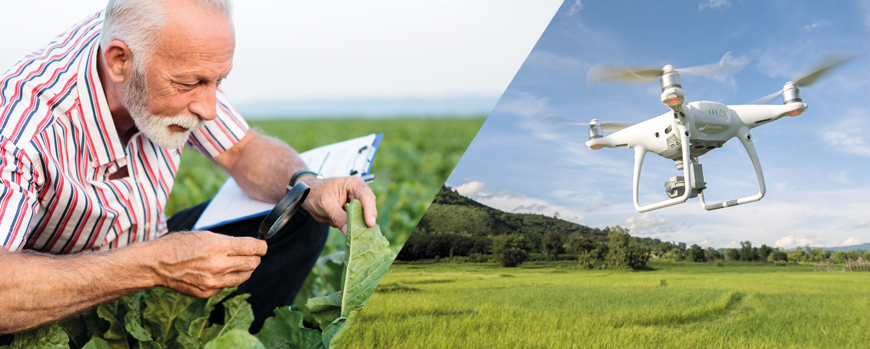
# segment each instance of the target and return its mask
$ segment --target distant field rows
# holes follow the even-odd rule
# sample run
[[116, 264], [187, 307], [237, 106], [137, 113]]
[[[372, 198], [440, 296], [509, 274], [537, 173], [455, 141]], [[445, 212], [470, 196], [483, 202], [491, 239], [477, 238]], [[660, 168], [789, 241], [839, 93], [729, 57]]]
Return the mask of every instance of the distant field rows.
[[[377, 178], [370, 186], [377, 197], [378, 223], [385, 235], [397, 249], [408, 237], [440, 188], [484, 122], [484, 117], [465, 118], [305, 119], [250, 121], [251, 127], [263, 133], [283, 140], [301, 152], [324, 145], [374, 133], [385, 133], [384, 137], [375, 159], [372, 171]], [[193, 149], [186, 149], [166, 211], [167, 216], [211, 198], [227, 178], [227, 174]], [[325, 253], [330, 253], [343, 244], [343, 237], [335, 230], [330, 239]]]
[[653, 348], [870, 348], [870, 272], [842, 273], [813, 272], [813, 265], [792, 265], [781, 267], [757, 263], [731, 263], [724, 267], [687, 263], [650, 263], [657, 270], [640, 272], [571, 270], [573, 262], [525, 264], [523, 268], [501, 268], [492, 264], [408, 264], [394, 265], [365, 309], [354, 330], [354, 348], [514, 348], [568, 348], [579, 347]]

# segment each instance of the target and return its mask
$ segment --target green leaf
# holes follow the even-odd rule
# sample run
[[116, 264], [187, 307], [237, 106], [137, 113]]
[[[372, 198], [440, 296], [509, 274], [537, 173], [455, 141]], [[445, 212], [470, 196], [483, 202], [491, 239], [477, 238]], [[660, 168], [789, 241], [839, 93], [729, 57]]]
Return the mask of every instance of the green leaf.
[[265, 349], [264, 345], [254, 336], [249, 333], [245, 330], [239, 329], [233, 329], [224, 333], [205, 345], [204, 349], [238, 348], [250, 348]]
[[58, 324], [67, 334], [70, 339], [70, 347], [79, 348], [83, 347], [90, 337], [88, 333], [88, 328], [81, 315], [78, 315], [69, 317], [59, 322]]
[[199, 339], [206, 343], [215, 338], [220, 336], [228, 331], [235, 329], [248, 330], [254, 319], [252, 308], [245, 300], [250, 297], [250, 294], [241, 294], [230, 299], [223, 303], [224, 311], [224, 324], [215, 324], [205, 329], [199, 337]]
[[155, 342], [151, 341], [148, 341], [144, 342], [138, 342], [138, 346], [134, 347], [136, 349], [166, 349], [167, 347], [162, 344]]
[[303, 312], [289, 310], [289, 307], [279, 307], [274, 310], [276, 316], [266, 319], [262, 328], [257, 337], [264, 345], [268, 349], [306, 349], [325, 348], [322, 339], [321, 332], [313, 329], [308, 329], [303, 326]]
[[103, 339], [109, 340], [117, 340], [126, 339], [126, 333], [124, 325], [114, 316], [117, 314], [117, 303], [107, 303], [109, 304], [104, 304], [97, 307], [97, 315], [101, 318], [107, 321], [110, 325], [108, 330], [103, 335]]
[[346, 255], [346, 267], [342, 283], [342, 305], [341, 312], [342, 316], [347, 317], [352, 309], [361, 309], [375, 290], [382, 277], [385, 275], [396, 256], [390, 249], [389, 241], [381, 234], [378, 226], [368, 228], [365, 223], [361, 205], [358, 200], [354, 200], [344, 206], [348, 214], [347, 241], [348, 249]]
[[109, 345], [106, 341], [102, 339], [97, 337], [93, 337], [90, 341], [88, 341], [82, 349], [111, 349]]
[[341, 292], [339, 291], [323, 297], [309, 298], [305, 305], [309, 312], [317, 321], [320, 325], [321, 329], [325, 329], [330, 324], [337, 318], [341, 316]]
[[105, 321], [99, 318], [97, 314], [97, 308], [92, 308], [81, 315], [82, 320], [85, 324], [88, 330], [88, 338], [93, 337], [102, 337], [104, 331], [108, 330], [109, 324]]
[[[342, 275], [341, 308], [340, 317], [334, 319], [332, 323], [325, 329], [322, 335], [323, 343], [331, 348], [337, 346], [341, 341], [345, 332], [351, 325], [359, 312], [373, 293], [381, 279], [385, 275], [396, 256], [391, 250], [388, 240], [382, 235], [378, 226], [368, 228], [365, 223], [361, 205], [358, 200], [354, 200], [344, 206], [348, 215], [347, 238], [347, 251], [345, 255], [345, 269]], [[313, 306], [327, 306], [333, 303], [331, 299], [314, 301]]]
[[16, 333], [13, 342], [9, 345], [9, 349], [14, 349], [37, 348], [44, 349], [69, 349], [69, 338], [65, 331], [58, 325], [49, 325], [22, 332]]
[[124, 327], [130, 334], [134, 338], [139, 341], [152, 341], [150, 329], [142, 325], [142, 315], [140, 308], [142, 300], [146, 295], [146, 291], [141, 291], [127, 296], [121, 299], [121, 304], [126, 308], [126, 313], [124, 316]]
[[[204, 345], [205, 341], [201, 339], [204, 331], [209, 324], [210, 314], [221, 301], [238, 288], [225, 288], [215, 295], [205, 301], [199, 300], [193, 305], [188, 308], [188, 311], [182, 312], [176, 320], [175, 327], [178, 334], [175, 347], [187, 349], [201, 349]], [[216, 336], [216, 332], [209, 338]]]
[[354, 322], [360, 310], [353, 310], [348, 315], [350, 316], [337, 318], [333, 323], [329, 325], [322, 335], [322, 341], [329, 349], [336, 348], [341, 343], [344, 337], [348, 333], [348, 329], [352, 328]]
[[156, 341], [165, 345], [169, 343], [173, 343], [178, 334], [173, 325], [174, 321], [192, 304], [198, 300], [197, 298], [186, 296], [166, 288], [159, 287], [151, 289], [145, 299], [146, 307], [143, 313], [143, 316], [150, 326]]

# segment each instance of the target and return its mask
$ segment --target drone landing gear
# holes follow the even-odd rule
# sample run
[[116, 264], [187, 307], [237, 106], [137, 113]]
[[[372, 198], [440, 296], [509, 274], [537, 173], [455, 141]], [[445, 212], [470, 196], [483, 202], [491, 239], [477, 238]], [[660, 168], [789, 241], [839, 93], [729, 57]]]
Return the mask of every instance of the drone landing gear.
[[[645, 206], [639, 206], [639, 186], [641, 170], [645, 156], [648, 150], [642, 146], [635, 146], [635, 166], [633, 180], [633, 198], [635, 209], [642, 213], [682, 203], [686, 201], [690, 196], [693, 190], [685, 190], [680, 196]], [[680, 135], [682, 155], [684, 159], [690, 159], [690, 155], [688, 137], [688, 133], [685, 126], [681, 124], [677, 124], [677, 134]], [[692, 178], [690, 168], [693, 166], [684, 166], [684, 178]]]
[[703, 191], [707, 188], [703, 178], [702, 167], [697, 158], [691, 158], [686, 126], [678, 123], [677, 127], [681, 140], [682, 159], [690, 159], [690, 163], [682, 165], [683, 176], [672, 177], [665, 185], [665, 189], [670, 199], [644, 206], [639, 205], [639, 186], [641, 170], [645, 156], [648, 150], [641, 146], [635, 146], [635, 166], [633, 179], [634, 199], [635, 210], [642, 213], [682, 203], [690, 198], [699, 197], [702, 207], [707, 211], [759, 201], [765, 194], [766, 190], [762, 171], [758, 157], [747, 128], [738, 130], [738, 137], [746, 150], [754, 166], [759, 184], [760, 190], [758, 194], [738, 199], [712, 204], [706, 204]]
[[759, 201], [764, 197], [766, 190], [764, 179], [760, 163], [750, 135], [748, 129], [744, 127], [738, 131], [738, 139], [741, 141], [751, 160], [756, 173], [759, 186], [759, 192], [754, 195], [746, 197], [714, 204], [707, 204], [705, 200], [703, 192], [699, 192], [700, 201], [703, 208], [707, 211], [728, 207]]

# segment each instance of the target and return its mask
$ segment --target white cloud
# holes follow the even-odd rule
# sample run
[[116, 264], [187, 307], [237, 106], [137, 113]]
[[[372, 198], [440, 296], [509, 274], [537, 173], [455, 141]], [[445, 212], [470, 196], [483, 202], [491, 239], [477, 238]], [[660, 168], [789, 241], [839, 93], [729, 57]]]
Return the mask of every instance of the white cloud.
[[865, 228], [870, 227], [870, 220], [866, 220], [858, 223], [853, 226], [855, 228]]
[[477, 181], [471, 181], [473, 182], [466, 183], [454, 188], [459, 194], [467, 197], [471, 197], [478, 193], [478, 192], [485, 191], [487, 187], [485, 183]]
[[658, 219], [654, 217], [649, 213], [645, 213], [638, 217], [634, 216], [629, 217], [624, 223], [632, 234], [645, 235], [668, 233], [679, 231], [679, 229], [687, 224], [682, 221], [662, 218]]
[[570, 6], [566, 15], [568, 16], [572, 16], [577, 12], [578, 12], [583, 9], [583, 4], [582, 6], [581, 0], [575, 0], [573, 4]]
[[833, 131], [823, 131], [818, 134], [819, 139], [831, 146], [836, 147], [839, 151], [865, 156], [870, 156], [870, 145], [865, 140], [863, 136], [852, 134], [855, 132]]
[[603, 202], [599, 202], [597, 203], [596, 203], [587, 207], [586, 206], [585, 212], [592, 212], [600, 208], [606, 207], [609, 206], [607, 203]]
[[807, 30], [812, 30], [819, 27], [823, 26], [825, 24], [818, 22], [814, 22], [814, 23], [807, 25], [803, 26], [802, 29]]
[[539, 117], [546, 113], [549, 109], [548, 104], [549, 98], [545, 97], [541, 97], [539, 98], [529, 93], [523, 92], [508, 92], [501, 98], [496, 106], [495, 105], [494, 111], [509, 113], [527, 118], [536, 116]]
[[581, 61], [575, 58], [561, 55], [542, 50], [536, 50], [531, 53], [524, 64], [529, 65], [534, 68], [560, 71], [568, 75], [579, 76], [585, 76], [592, 65]]
[[699, 11], [700, 11], [706, 8], [717, 9], [721, 11], [731, 6], [729, 0], [707, 0], [699, 4]]
[[786, 248], [793, 248], [798, 246], [802, 246], [809, 245], [813, 247], [820, 246], [825, 246], [829, 245], [822, 242], [810, 236], [805, 237], [805, 236], [796, 237], [796, 236], [791, 235], [789, 236], [784, 236], [777, 240], [774, 244], [775, 247]]
[[503, 211], [515, 213], [527, 213], [542, 214], [546, 216], [553, 217], [556, 212], [560, 213], [558, 218], [568, 221], [579, 223], [583, 216], [567, 208], [542, 199], [532, 198], [507, 190], [503, 190], [496, 193], [489, 193], [485, 191], [487, 187], [485, 183], [477, 181], [473, 181], [461, 185], [455, 188], [460, 194], [471, 193], [467, 196], [480, 203]]
[[739, 243], [736, 241], [732, 241], [726, 245], [725, 244], [725, 248], [737, 248], [741, 247]]
[[860, 244], [860, 240], [859, 238], [851, 237], [844, 242], [843, 241], [843, 246], [849, 246], [858, 245]]

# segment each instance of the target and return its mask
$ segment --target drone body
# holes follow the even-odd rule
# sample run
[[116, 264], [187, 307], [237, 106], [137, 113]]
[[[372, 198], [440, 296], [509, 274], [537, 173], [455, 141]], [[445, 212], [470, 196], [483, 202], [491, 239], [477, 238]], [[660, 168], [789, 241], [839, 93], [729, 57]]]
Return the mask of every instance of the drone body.
[[[591, 149], [600, 149], [604, 147], [621, 148], [631, 148], [635, 150], [634, 188], [634, 206], [641, 213], [681, 203], [693, 197], [700, 196], [701, 204], [706, 210], [710, 210], [738, 205], [760, 200], [765, 195], [765, 186], [761, 166], [755, 149], [750, 131], [754, 127], [774, 121], [785, 116], [795, 116], [807, 109], [807, 104], [799, 100], [779, 106], [769, 105], [739, 105], [729, 106], [721, 103], [702, 101], [681, 105], [680, 112], [671, 111], [654, 118], [626, 128], [605, 137], [594, 137], [585, 144]], [[712, 204], [707, 204], [702, 193], [706, 187], [699, 158], [711, 150], [720, 148], [732, 138], [738, 138], [746, 150], [755, 169], [759, 184], [759, 193], [748, 197]], [[638, 198], [640, 175], [644, 158], [648, 151], [675, 161], [677, 168], [683, 170], [683, 176], [672, 177], [665, 185], [666, 191], [671, 199], [641, 207]], [[594, 119], [592, 125], [598, 122]]]
[[[702, 208], [712, 210], [759, 201], [766, 193], [763, 171], [749, 130], [787, 116], [801, 115], [809, 106], [801, 100], [799, 88], [811, 85], [833, 67], [855, 56], [851, 53], [833, 52], [819, 65], [809, 72], [785, 84], [782, 90], [746, 105], [730, 105], [705, 101], [686, 103], [678, 72], [700, 75], [726, 75], [741, 70], [746, 62], [735, 64], [728, 60], [728, 52], [719, 63], [683, 69], [674, 69], [670, 64], [662, 68], [615, 68], [598, 65], [590, 71], [588, 80], [613, 79], [647, 82], [660, 79], [662, 87], [661, 100], [671, 111], [637, 124], [631, 125], [593, 120], [589, 124], [589, 141], [585, 144], [590, 148], [596, 150], [604, 148], [630, 148], [635, 150], [635, 160], [633, 180], [633, 200], [636, 211], [646, 212], [686, 202], [690, 198], [699, 197]], [[748, 154], [757, 176], [760, 191], [754, 195], [727, 201], [709, 204], [704, 200], [704, 192], [707, 188], [699, 158], [710, 151], [721, 147], [732, 138], [737, 138]], [[649, 151], [673, 161], [678, 170], [682, 170], [683, 175], [670, 178], [663, 186], [670, 199], [642, 206], [639, 202], [639, 181], [644, 158]], [[551, 123], [581, 124], [571, 120], [550, 116], [541, 121]], [[766, 105], [780, 94], [783, 99], [783, 105]], [[605, 137], [604, 131], [617, 131]]]

